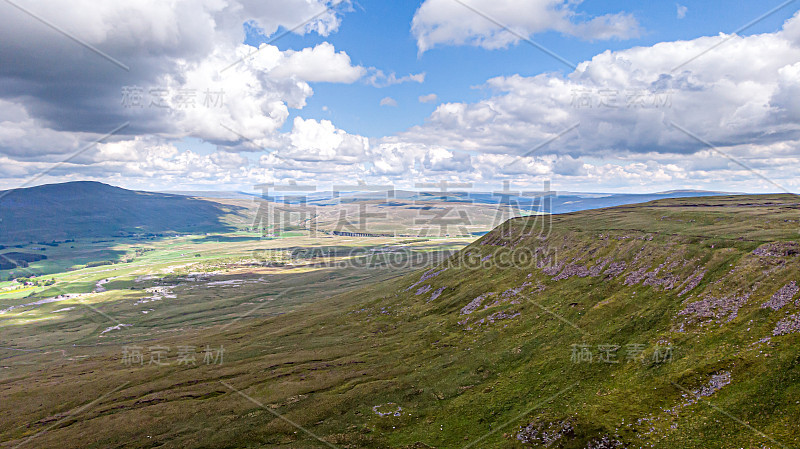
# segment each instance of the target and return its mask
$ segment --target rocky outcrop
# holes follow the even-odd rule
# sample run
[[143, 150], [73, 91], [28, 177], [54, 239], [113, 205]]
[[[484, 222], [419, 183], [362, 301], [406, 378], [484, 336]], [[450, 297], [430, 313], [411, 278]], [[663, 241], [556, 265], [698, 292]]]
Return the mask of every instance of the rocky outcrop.
[[784, 242], [780, 243], [769, 243], [760, 246], [753, 251], [753, 254], [763, 257], [791, 257], [800, 255], [800, 245], [796, 242]]
[[796, 282], [793, 281], [783, 287], [771, 297], [771, 299], [763, 304], [761, 308], [769, 308], [775, 311], [779, 310], [789, 303], [800, 290]]
[[776, 336], [791, 334], [800, 332], [800, 314], [794, 314], [782, 320], [778, 323], [773, 331], [773, 335]]

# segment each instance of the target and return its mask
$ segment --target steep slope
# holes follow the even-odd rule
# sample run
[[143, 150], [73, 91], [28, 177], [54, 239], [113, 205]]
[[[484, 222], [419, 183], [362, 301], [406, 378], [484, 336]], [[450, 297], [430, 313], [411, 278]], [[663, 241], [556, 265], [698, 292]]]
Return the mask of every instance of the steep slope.
[[0, 243], [49, 241], [85, 237], [100, 238], [139, 233], [222, 231], [228, 229], [222, 220], [223, 216], [232, 212], [232, 208], [227, 208], [213, 202], [177, 195], [132, 191], [96, 182], [68, 182], [0, 192]]
[[[528, 447], [579, 448], [652, 447], [659, 448], [800, 447], [800, 256], [800, 198], [790, 195], [669, 200], [559, 216], [512, 219], [448, 261], [423, 272], [318, 302], [293, 314], [146, 343], [171, 347], [183, 344], [225, 346], [225, 364], [186, 366], [121, 365], [120, 351], [98, 350], [80, 362], [43, 364], [33, 385], [18, 377], [3, 380], [0, 413], [7, 417], [0, 434], [13, 445], [35, 434], [38, 447], [54, 447], [75, 441], [83, 447], [365, 447], [386, 448]], [[69, 412], [90, 403], [75, 417]]]

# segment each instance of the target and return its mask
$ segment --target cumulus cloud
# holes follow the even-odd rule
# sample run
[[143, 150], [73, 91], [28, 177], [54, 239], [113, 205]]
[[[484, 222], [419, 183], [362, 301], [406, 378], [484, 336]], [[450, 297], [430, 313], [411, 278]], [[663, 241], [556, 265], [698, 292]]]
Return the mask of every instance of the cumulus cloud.
[[411, 74], [399, 77], [394, 72], [386, 75], [382, 70], [371, 68], [371, 73], [367, 77], [365, 81], [370, 85], [381, 88], [409, 82], [424, 83], [426, 75], [425, 73]]
[[[0, 50], [0, 60], [15, 62], [0, 65], [0, 98], [25, 96], [32, 113], [64, 129], [102, 131], [125, 120], [126, 111], [108, 107], [118, 103], [121, 87], [127, 85], [152, 86], [167, 73], [180, 77], [180, 67], [195, 65], [213, 54], [232, 63], [245, 36], [242, 24], [246, 21], [269, 36], [281, 26], [293, 27], [324, 10], [331, 3], [323, 0], [289, 0], [280, 4], [273, 2], [203, 0], [199, 1], [177, 0], [161, 2], [155, 0], [102, 2], [54, 0], [26, 2], [25, 9], [54, 24], [76, 38], [127, 66], [126, 70], [60, 34], [27, 14], [6, 3], [0, 5], [0, 39], [4, 44]], [[326, 35], [339, 27], [339, 18], [335, 11], [330, 10], [310, 22], [297, 32], [317, 32]]]
[[[263, 44], [258, 48], [243, 44], [245, 22], [267, 36], [281, 28], [294, 28], [311, 17], [315, 18], [294, 32], [327, 35], [337, 30], [341, 20], [332, 0], [288, 0], [284, 2], [189, 0], [96, 2], [55, 0], [27, 2], [26, 9], [63, 29], [73, 37], [111, 57], [111, 61], [65, 37], [9, 4], [0, 4], [0, 60], [15, 62], [0, 65], [0, 109], [24, 110], [2, 126], [0, 136], [18, 136], [16, 140], [0, 139], [0, 152], [63, 153], [76, 148], [76, 140], [86, 143], [128, 122], [116, 137], [152, 134], [169, 139], [190, 135], [235, 149], [274, 147], [280, 143], [280, 132], [292, 109], [302, 109], [313, 92], [310, 82], [353, 83], [367, 74], [367, 68], [352, 64], [349, 56], [326, 41], [312, 48], [282, 51], [273, 45]], [[58, 133], [71, 133], [72, 138], [58, 139]], [[113, 63], [120, 60], [129, 70]]]
[[585, 175], [587, 172], [585, 165], [581, 160], [572, 158], [572, 157], [568, 155], [557, 160], [553, 165], [553, 173], [568, 176], [578, 176]]
[[306, 48], [300, 51], [288, 51], [283, 53], [283, 57], [276, 67], [268, 73], [277, 78], [294, 78], [305, 81], [314, 82], [352, 83], [358, 80], [366, 73], [366, 69], [360, 66], [352, 66], [350, 58], [345, 52], [336, 52], [334, 48], [330, 43], [325, 42], [313, 48]]
[[[489, 49], [503, 48], [520, 40], [519, 34], [528, 37], [539, 32], [554, 31], [587, 39], [631, 38], [639, 34], [638, 22], [631, 14], [619, 13], [595, 17], [586, 21], [574, 10], [580, 1], [564, 0], [471, 0], [462, 2], [449, 0], [426, 0], [416, 12], [412, 22], [412, 32], [417, 41], [419, 51], [424, 52], [438, 45], [474, 45]], [[504, 28], [512, 29], [513, 33]]]
[[[281, 2], [197, 0], [93, 2], [27, 1], [26, 9], [62, 28], [72, 36], [127, 66], [128, 70], [74, 42], [10, 5], [0, 3], [0, 60], [15, 62], [0, 65], [0, 158], [14, 160], [14, 169], [4, 173], [21, 177], [43, 170], [83, 148], [83, 152], [41, 180], [71, 179], [71, 173], [91, 179], [117, 173], [135, 183], [134, 179], [176, 179], [225, 182], [239, 176], [242, 183], [256, 176], [273, 176], [260, 166], [255, 167], [236, 151], [281, 150], [284, 164], [289, 156], [309, 161], [335, 160], [337, 164], [353, 163], [352, 154], [363, 153], [366, 139], [339, 131], [329, 122], [295, 120], [287, 134], [283, 128], [293, 109], [302, 109], [313, 92], [312, 82], [353, 83], [378, 70], [353, 64], [348, 54], [325, 42], [310, 48], [283, 51], [266, 43], [257, 48], [244, 44], [243, 22], [268, 37], [281, 28], [293, 28], [311, 17], [315, 18], [294, 32], [328, 36], [340, 25], [339, 8], [325, 9], [339, 2], [324, 0], [289, 0]], [[187, 151], [179, 152], [171, 142], [189, 135], [219, 146], [211, 156]], [[109, 136], [103, 135], [127, 122], [128, 126]], [[393, 75], [382, 77], [391, 82], [401, 82]], [[102, 136], [99, 146], [91, 143]]]
[[[549, 74], [527, 77], [517, 75], [492, 78], [484, 87], [493, 95], [477, 103], [447, 103], [439, 105], [425, 123], [401, 135], [407, 140], [458, 149], [521, 155], [554, 138], [541, 152], [574, 156], [615, 157], [646, 152], [692, 154], [706, 147], [696, 139], [706, 140], [722, 147], [743, 143], [767, 144], [800, 137], [800, 122], [795, 102], [800, 84], [800, 45], [789, 38], [800, 20], [796, 15], [781, 32], [744, 37], [723, 35], [602, 53], [581, 64], [569, 75]], [[721, 41], [726, 43], [707, 53], [701, 54]], [[676, 123], [693, 134], [689, 135], [670, 123]], [[560, 135], [577, 124], [581, 125], [574, 131]], [[687, 64], [692, 56], [703, 54]]]
[[[286, 179], [337, 183], [356, 178], [382, 183], [445, 179], [481, 183], [520, 178], [539, 188], [542, 178], [570, 184], [570, 188], [600, 191], [629, 186], [702, 188], [721, 183], [737, 190], [776, 189], [719, 152], [723, 152], [788, 187], [798, 189], [796, 169], [800, 163], [800, 87], [800, 19], [797, 15], [778, 32], [743, 37], [722, 35], [605, 52], [579, 64], [574, 73], [495, 77], [484, 84], [486, 94], [481, 101], [441, 103], [424, 123], [394, 136], [370, 139], [339, 129], [334, 122], [296, 116], [313, 94], [313, 82], [362, 83], [378, 87], [407, 82], [423, 83], [425, 73], [399, 76], [354, 63], [345, 51], [325, 42], [313, 47], [283, 51], [273, 45], [242, 45], [245, 19], [268, 35], [281, 27], [293, 26], [332, 3], [312, 0], [287, 0], [296, 10], [266, 2], [232, 1], [110, 2], [90, 8], [58, 0], [49, 3], [31, 2], [31, 8], [130, 67], [128, 72], [0, 2], [0, 60], [17, 62], [0, 65], [0, 174], [7, 180], [36, 174], [84, 147], [86, 151], [51, 172], [43, 181], [79, 179], [118, 180], [126, 186], [204, 185], [215, 188]], [[527, 35], [549, 30], [590, 39], [621, 37], [638, 29], [632, 16], [615, 14], [585, 19], [574, 11], [578, 2], [536, 0], [520, 6], [514, 1], [472, 2], [497, 18], [509, 17], [509, 26]], [[468, 44], [498, 49], [518, 39], [453, 1], [426, 0], [417, 12], [414, 32], [422, 50], [445, 44]], [[297, 32], [327, 35], [339, 27], [339, 15], [331, 10]], [[209, 153], [179, 149], [174, 141], [189, 135], [217, 147]], [[139, 86], [144, 102], [131, 105], [122, 88]], [[126, 121], [131, 125], [96, 145], [89, 144]], [[177, 94], [195, 94], [193, 105], [182, 104]], [[419, 96], [419, 102], [439, 102], [435, 94]], [[385, 96], [380, 105], [397, 106], [395, 99]], [[718, 146], [711, 150], [698, 139]]]
[[80, 149], [81, 141], [80, 136], [72, 133], [63, 132], [48, 128], [46, 124], [32, 116], [24, 105], [6, 100], [0, 99], [0, 153], [25, 160], [37, 159], [54, 155], [63, 157]]
[[328, 120], [317, 121], [312, 119], [305, 120], [297, 116], [294, 121], [293, 128], [288, 137], [290, 143], [280, 154], [280, 158], [301, 161], [354, 163], [362, 160], [369, 148], [368, 138], [350, 134], [337, 128]]

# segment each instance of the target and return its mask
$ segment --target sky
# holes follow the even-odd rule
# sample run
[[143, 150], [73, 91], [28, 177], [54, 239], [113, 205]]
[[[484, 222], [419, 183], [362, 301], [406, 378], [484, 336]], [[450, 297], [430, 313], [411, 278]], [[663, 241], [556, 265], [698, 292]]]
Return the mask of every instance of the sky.
[[432, 182], [468, 183], [478, 190], [497, 190], [505, 181], [522, 188], [540, 188], [546, 180], [561, 191], [638, 193], [690, 189], [760, 193], [800, 191], [800, 0], [662, 2], [575, 0], [121, 0], [113, 2], [82, 0], [4, 0], [0, 10], [0, 189], [90, 179], [143, 190], [253, 190], [256, 184], [294, 182], [323, 190], [332, 185], [376, 184], [409, 188]]

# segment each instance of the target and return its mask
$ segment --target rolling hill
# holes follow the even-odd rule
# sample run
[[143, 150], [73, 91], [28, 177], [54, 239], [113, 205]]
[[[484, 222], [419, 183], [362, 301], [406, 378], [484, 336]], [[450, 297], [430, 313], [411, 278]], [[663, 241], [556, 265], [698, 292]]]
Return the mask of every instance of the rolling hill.
[[[196, 192], [162, 193], [129, 190], [97, 182], [80, 181], [0, 191], [0, 245], [11, 246], [19, 243], [60, 241], [78, 238], [98, 239], [143, 234], [223, 232], [251, 223], [257, 206], [256, 195], [239, 192]], [[487, 220], [491, 223], [496, 208], [504, 201], [517, 205], [523, 210], [563, 213], [669, 198], [715, 195], [715, 192], [682, 191], [635, 195], [626, 194], [554, 193], [546, 206], [530, 197], [505, 197], [490, 193], [454, 193], [444, 199], [438, 193], [395, 191], [395, 199], [386, 203], [386, 194], [371, 192], [342, 192], [340, 197], [332, 198], [330, 193], [316, 192], [309, 196], [309, 205], [317, 207], [321, 229], [335, 228], [328, 216], [339, 217], [342, 207], [354, 207], [360, 204], [369, 204], [389, 213], [389, 224], [380, 224], [376, 232], [414, 233], [408, 229], [419, 218], [414, 204], [468, 208], [470, 217], [477, 222], [476, 229], [482, 233], [488, 231]]]
[[800, 446], [800, 230], [800, 198], [794, 194], [675, 199], [561, 215], [512, 219], [444, 262], [418, 272], [315, 301], [297, 311], [266, 319], [241, 320], [230, 325], [191, 330], [139, 344], [144, 348], [212, 345], [225, 348], [225, 363], [206, 363], [178, 364], [126, 363], [120, 358], [127, 340], [86, 349], [78, 359], [73, 347], [62, 360], [37, 359], [29, 376], [16, 375], [12, 365], [1, 382], [0, 437], [12, 447], [28, 440], [37, 447], [82, 447], [469, 448], [783, 448]]
[[224, 221], [225, 216], [236, 211], [236, 206], [225, 206], [209, 201], [184, 196], [128, 190], [96, 182], [71, 182], [59, 184], [44, 185], [30, 188], [0, 191], [0, 244], [7, 245], [16, 243], [61, 240], [80, 238], [102, 238], [151, 233], [224, 231], [231, 229]]
[[[730, 195], [734, 193], [694, 190], [676, 190], [663, 192], [634, 194], [621, 193], [552, 192], [548, 195], [549, 201], [546, 206], [536, 197], [537, 193], [532, 193], [522, 196], [520, 192], [501, 192], [459, 191], [455, 190], [444, 197], [442, 193], [434, 191], [414, 191], [394, 190], [389, 197], [386, 191], [342, 191], [333, 196], [331, 192], [307, 192], [303, 195], [308, 204], [319, 206], [328, 206], [365, 201], [382, 201], [392, 203], [396, 201], [409, 203], [418, 202], [440, 202], [444, 201], [463, 204], [467, 203], [477, 205], [498, 205], [504, 203], [510, 203], [524, 210], [534, 210], [558, 214], [593, 209], [640, 203], [662, 199]], [[226, 191], [173, 191], [164, 193], [207, 198], [250, 200], [257, 198], [260, 194], [256, 192]], [[280, 192], [272, 192], [270, 198], [279, 201], [287, 201]], [[287, 194], [287, 198], [291, 198], [294, 194]]]

